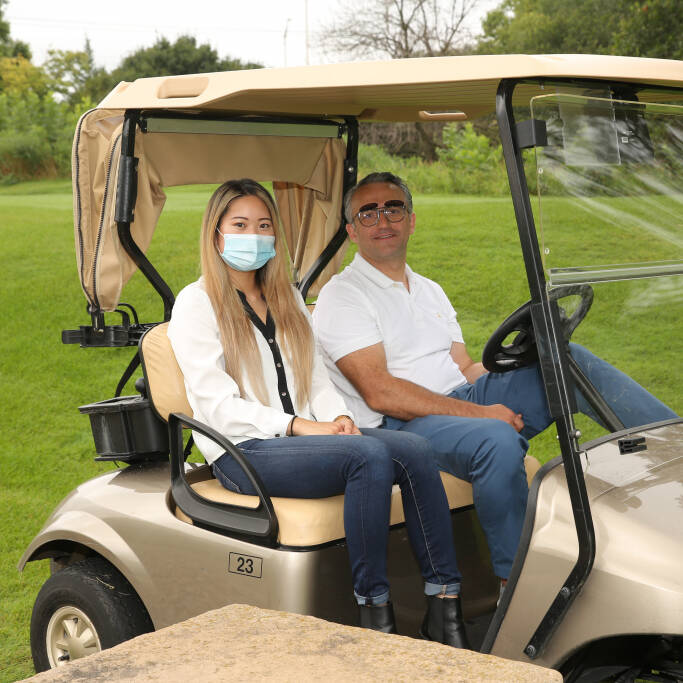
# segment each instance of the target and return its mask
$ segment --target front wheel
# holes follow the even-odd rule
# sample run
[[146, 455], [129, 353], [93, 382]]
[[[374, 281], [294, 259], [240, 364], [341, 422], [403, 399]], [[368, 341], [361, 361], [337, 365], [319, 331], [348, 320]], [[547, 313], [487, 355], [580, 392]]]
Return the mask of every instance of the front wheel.
[[31, 648], [34, 665], [37, 672], [61, 666], [71, 661], [111, 647], [136, 636], [153, 630], [153, 625], [142, 602], [126, 578], [112, 565], [101, 557], [86, 559], [69, 566], [53, 575], [45, 582], [36, 599], [31, 620]]

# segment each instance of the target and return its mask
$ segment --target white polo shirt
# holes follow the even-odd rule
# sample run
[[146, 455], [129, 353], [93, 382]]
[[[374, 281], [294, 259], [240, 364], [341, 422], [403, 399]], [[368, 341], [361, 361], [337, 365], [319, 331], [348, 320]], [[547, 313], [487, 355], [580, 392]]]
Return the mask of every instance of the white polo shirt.
[[384, 346], [388, 371], [394, 376], [414, 382], [437, 393], [446, 394], [465, 383], [466, 379], [450, 355], [451, 343], [464, 341], [455, 311], [443, 290], [438, 284], [406, 268], [410, 291], [401, 283], [393, 281], [357, 254], [351, 264], [327, 283], [320, 292], [313, 315], [314, 327], [331, 378], [361, 427], [372, 427], [381, 423], [384, 416], [370, 409], [353, 386], [335, 365], [339, 359], [353, 352], [381, 342]]

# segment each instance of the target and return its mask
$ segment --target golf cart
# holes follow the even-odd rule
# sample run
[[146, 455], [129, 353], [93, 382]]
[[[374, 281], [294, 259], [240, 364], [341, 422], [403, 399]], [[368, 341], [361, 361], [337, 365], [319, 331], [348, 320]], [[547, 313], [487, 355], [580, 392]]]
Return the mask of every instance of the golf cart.
[[[495, 373], [539, 361], [557, 434], [559, 456], [542, 466], [527, 457], [530, 490], [524, 532], [502, 600], [467, 483], [443, 473], [464, 584], [462, 608], [480, 651], [559, 669], [570, 681], [627, 680], [675, 680], [683, 677], [683, 419], [626, 429], [570, 356], [568, 340], [595, 300], [624, 306], [623, 286], [659, 283], [647, 302], [668, 338], [669, 372], [675, 379], [679, 364], [675, 331], [683, 265], [681, 215], [683, 143], [683, 63], [595, 56], [498, 56], [425, 59], [142, 79], [121, 84], [79, 122], [74, 140], [73, 177], [77, 264], [91, 323], [63, 332], [63, 341], [86, 347], [137, 347], [113, 397], [79, 408], [90, 418], [98, 459], [127, 464], [82, 484], [58, 506], [18, 563], [49, 559], [53, 572], [35, 600], [30, 639], [36, 670], [47, 669], [225, 604], [242, 603], [311, 615], [352, 625], [356, 620], [342, 524], [343, 495], [320, 500], [272, 499], [237, 447], [193, 417], [166, 333], [174, 294], [146, 255], [164, 204], [164, 188], [246, 176], [272, 183], [299, 290], [310, 300], [341, 265], [347, 240], [340, 206], [344, 190], [356, 182], [359, 122], [469, 120], [496, 112], [531, 299], [503, 322], [484, 349], [484, 364]], [[409, 553], [398, 490], [392, 500], [388, 571], [401, 634], [417, 634], [424, 606], [417, 565]], [[259, 495], [246, 497], [220, 488], [207, 465], [186, 462], [189, 428], [218, 442], [245, 469]], [[132, 305], [121, 302], [121, 290], [138, 269], [163, 300], [163, 320], [142, 323]], [[606, 436], [580, 444], [574, 386], [607, 430]], [[630, 338], [640, 327], [617, 315], [610, 330]], [[140, 365], [136, 396], [121, 395]], [[537, 185], [538, 202], [533, 210], [528, 183]], [[565, 312], [565, 296], [580, 300], [573, 311]], [[606, 239], [593, 239], [597, 221]]]

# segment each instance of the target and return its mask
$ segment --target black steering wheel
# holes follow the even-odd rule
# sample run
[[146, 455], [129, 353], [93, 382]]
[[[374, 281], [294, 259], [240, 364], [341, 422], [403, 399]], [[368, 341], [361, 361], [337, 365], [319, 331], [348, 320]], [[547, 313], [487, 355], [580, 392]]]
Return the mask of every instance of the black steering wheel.
[[[482, 358], [484, 367], [491, 372], [503, 372], [531, 364], [539, 358], [530, 310], [532, 301], [528, 301], [507, 317], [491, 336], [484, 347]], [[566, 296], [577, 295], [581, 297], [577, 307], [569, 317], [562, 307], [558, 307], [563, 336], [567, 344], [575, 329], [587, 314], [593, 302], [593, 291], [592, 286], [585, 284], [559, 286], [549, 292], [550, 301], [555, 301]], [[505, 339], [514, 332], [518, 333], [510, 344], [504, 344]]]

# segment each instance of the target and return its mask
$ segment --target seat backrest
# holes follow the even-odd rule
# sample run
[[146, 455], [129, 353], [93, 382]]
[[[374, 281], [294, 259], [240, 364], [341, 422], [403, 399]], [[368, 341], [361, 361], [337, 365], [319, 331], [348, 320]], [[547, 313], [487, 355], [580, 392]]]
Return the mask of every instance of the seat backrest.
[[169, 413], [183, 413], [193, 418], [193, 412], [187, 399], [183, 375], [176, 359], [167, 334], [168, 321], [155, 326], [146, 332], [140, 341], [139, 350], [149, 398], [154, 409], [161, 418], [167, 421]]

